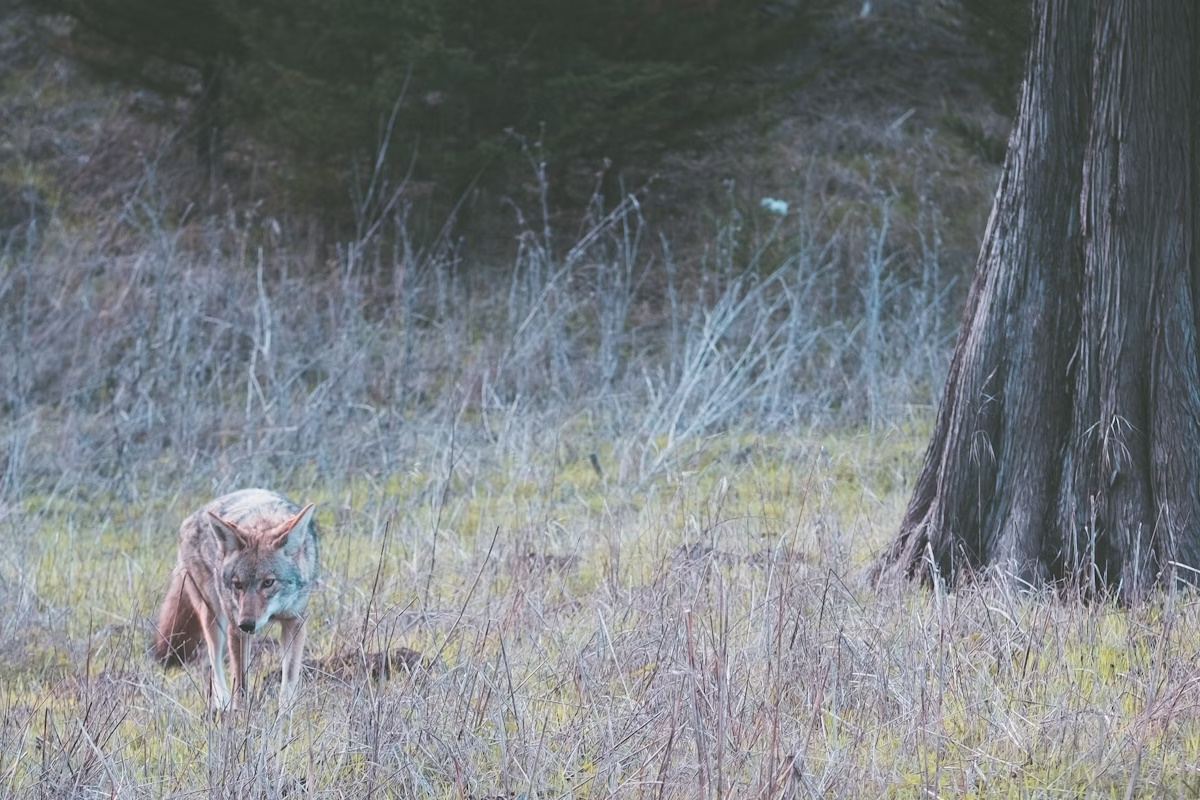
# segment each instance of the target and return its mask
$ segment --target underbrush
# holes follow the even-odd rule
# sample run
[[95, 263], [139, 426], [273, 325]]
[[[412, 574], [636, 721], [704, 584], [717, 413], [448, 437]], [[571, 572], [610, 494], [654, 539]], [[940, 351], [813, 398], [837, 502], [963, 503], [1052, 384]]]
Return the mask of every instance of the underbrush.
[[[289, 248], [290, 234], [276, 218], [260, 219], [251, 211], [218, 219], [169, 219], [151, 166], [144, 181], [125, 201], [122, 213], [97, 231], [60, 218], [30, 223], [0, 256], [0, 337], [12, 345], [0, 352], [0, 405], [4, 407], [2, 495], [98, 489], [136, 497], [181, 484], [189, 490], [271, 478], [291, 483], [361, 470], [392, 474], [434, 451], [446, 458], [521, 464], [552, 430], [559, 446], [585, 454], [621, 485], [644, 483], [681, 464], [712, 434], [865, 427], [872, 431], [930, 411], [950, 342], [946, 297], [956, 270], [942, 270], [934, 243], [914, 254], [888, 251], [891, 198], [881, 191], [858, 209], [855, 238], [843, 237], [845, 227], [766, 197], [762, 211], [732, 202], [704, 262], [679, 269], [668, 242], [650, 231], [635, 194], [607, 213], [590, 213], [573, 245], [558, 245], [545, 215], [537, 226], [519, 216], [511, 263], [463, 264], [451, 227], [424, 248], [411, 241], [400, 191], [362, 199], [358, 239], [337, 246], [323, 265]], [[922, 240], [937, 243], [936, 214]]]

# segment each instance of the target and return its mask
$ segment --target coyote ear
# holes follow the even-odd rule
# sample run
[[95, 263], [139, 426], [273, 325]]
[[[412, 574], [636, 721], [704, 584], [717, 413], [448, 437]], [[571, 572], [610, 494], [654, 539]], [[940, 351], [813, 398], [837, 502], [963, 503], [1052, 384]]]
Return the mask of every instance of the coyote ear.
[[244, 537], [234, 524], [222, 519], [214, 513], [208, 512], [211, 530], [219, 546], [225, 555], [246, 548], [246, 541]]
[[310, 522], [315, 504], [309, 503], [296, 515], [286, 521], [273, 532], [272, 546], [277, 549], [282, 549], [285, 554], [290, 555], [296, 551], [304, 540], [303, 534]]

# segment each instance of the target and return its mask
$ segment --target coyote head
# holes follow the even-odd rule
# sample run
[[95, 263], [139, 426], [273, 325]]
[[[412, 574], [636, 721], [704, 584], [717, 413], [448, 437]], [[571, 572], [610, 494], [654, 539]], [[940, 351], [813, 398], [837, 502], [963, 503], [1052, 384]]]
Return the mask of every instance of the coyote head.
[[297, 559], [303, 545], [312, 539], [309, 525], [314, 506], [310, 503], [297, 514], [281, 522], [264, 526], [250, 525], [240, 527], [209, 511], [210, 524], [221, 554], [218, 579], [223, 587], [222, 597], [230, 621], [246, 633], [258, 633], [276, 615], [290, 616], [301, 611], [309, 588], [307, 579]]

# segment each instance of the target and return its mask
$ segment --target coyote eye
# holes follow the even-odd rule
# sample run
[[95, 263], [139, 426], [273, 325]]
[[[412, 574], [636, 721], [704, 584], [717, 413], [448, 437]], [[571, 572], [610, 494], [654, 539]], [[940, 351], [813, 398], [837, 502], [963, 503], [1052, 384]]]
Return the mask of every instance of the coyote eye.
[[263, 589], [270, 588], [275, 582], [275, 578], [267, 578], [262, 581], [261, 585]]
[[232, 583], [233, 588], [238, 591], [242, 591], [244, 588], [244, 583], [239, 579], [234, 579]]

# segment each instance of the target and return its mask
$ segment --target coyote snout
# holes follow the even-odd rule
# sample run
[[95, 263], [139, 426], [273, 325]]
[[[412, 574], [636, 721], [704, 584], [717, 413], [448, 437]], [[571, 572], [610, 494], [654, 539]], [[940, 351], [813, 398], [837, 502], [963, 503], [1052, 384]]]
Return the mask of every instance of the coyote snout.
[[[240, 706], [244, 694], [250, 635], [260, 633], [271, 620], [280, 621], [283, 664], [281, 704], [295, 699], [305, 640], [305, 608], [317, 575], [317, 535], [312, 519], [313, 505], [301, 508], [280, 495], [261, 489], [248, 489], [220, 497], [186, 518], [180, 529], [179, 557], [160, 614], [155, 650], [156, 658], [166, 666], [181, 664], [195, 653], [202, 638], [207, 646], [212, 670], [211, 699], [217, 707]], [[227, 646], [232, 675], [232, 692], [226, 680], [223, 654]]]

